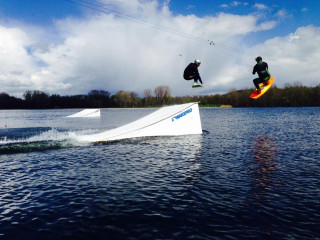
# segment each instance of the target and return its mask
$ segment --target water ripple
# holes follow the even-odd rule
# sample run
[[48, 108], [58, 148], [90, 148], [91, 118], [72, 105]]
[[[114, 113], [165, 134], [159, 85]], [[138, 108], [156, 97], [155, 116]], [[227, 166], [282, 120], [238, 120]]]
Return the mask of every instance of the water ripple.
[[[306, 109], [296, 112], [290, 109], [200, 109], [204, 133], [200, 136], [145, 138], [89, 145], [79, 145], [66, 137], [72, 130], [72, 123], [64, 129], [57, 125], [55, 131], [61, 131], [61, 136], [49, 128], [30, 128], [30, 134], [25, 128], [22, 134], [18, 132], [22, 129], [11, 130], [7, 141], [22, 139], [22, 135], [28, 138], [35, 133], [46, 134], [50, 131], [55, 136], [49, 142], [35, 138], [34, 142], [0, 143], [0, 239], [172, 239], [320, 239], [319, 228], [320, 167], [319, 156], [319, 112], [312, 109]], [[256, 135], [256, 126], [264, 126]], [[3, 147], [12, 148], [6, 152]], [[7, 133], [0, 132], [1, 137]], [[78, 122], [76, 131], [80, 129]]]

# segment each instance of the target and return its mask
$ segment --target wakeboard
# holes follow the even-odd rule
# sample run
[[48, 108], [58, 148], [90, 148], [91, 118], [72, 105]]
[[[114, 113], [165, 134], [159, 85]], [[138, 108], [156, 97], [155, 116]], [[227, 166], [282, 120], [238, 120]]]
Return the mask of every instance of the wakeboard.
[[266, 92], [268, 91], [268, 90], [272, 85], [275, 79], [273, 77], [269, 77], [271, 78], [267, 81], [267, 85], [265, 85], [262, 83], [259, 84], [259, 86], [261, 90], [262, 91], [258, 94], [257, 94], [253, 92], [250, 94], [250, 98], [254, 99], [258, 99], [260, 97]]
[[194, 84], [193, 83], [192, 88], [203, 87], [202, 84]]

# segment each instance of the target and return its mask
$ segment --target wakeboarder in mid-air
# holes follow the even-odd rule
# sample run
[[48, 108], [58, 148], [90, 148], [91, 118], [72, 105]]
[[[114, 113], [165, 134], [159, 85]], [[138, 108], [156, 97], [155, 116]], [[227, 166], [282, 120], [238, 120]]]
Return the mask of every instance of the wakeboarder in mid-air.
[[[203, 87], [203, 83], [201, 78], [199, 74], [198, 67], [200, 66], [201, 62], [200, 60], [196, 59], [194, 62], [189, 64], [184, 71], [184, 72], [183, 76], [185, 80], [194, 80], [193, 86], [191, 87]], [[197, 82], [199, 81], [200, 83]]]
[[250, 98], [257, 99], [261, 97], [264, 93], [268, 91], [268, 90], [272, 85], [275, 79], [272, 77], [271, 76], [268, 69], [268, 64], [265, 62], [263, 62], [261, 57], [260, 56], [255, 59], [257, 63], [254, 67], [252, 72], [253, 74], [258, 73], [258, 75], [259, 77], [253, 80], [253, 82], [256, 88], [250, 95]]
[[253, 93], [257, 94], [261, 94], [261, 90], [259, 84], [261, 83], [266, 86], [269, 83], [267, 83], [271, 76], [268, 70], [268, 65], [267, 63], [262, 61], [262, 57], [259, 56], [255, 59], [257, 63], [254, 67], [253, 70], [253, 75], [257, 72], [259, 77], [254, 79], [253, 82], [256, 88], [255, 92]]

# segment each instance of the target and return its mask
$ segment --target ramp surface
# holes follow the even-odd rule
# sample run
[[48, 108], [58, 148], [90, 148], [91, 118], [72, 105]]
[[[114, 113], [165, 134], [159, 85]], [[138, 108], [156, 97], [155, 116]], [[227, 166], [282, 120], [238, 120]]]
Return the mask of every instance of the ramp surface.
[[89, 135], [79, 136], [78, 141], [97, 142], [110, 141], [131, 138], [151, 136], [171, 136], [195, 134], [202, 134], [202, 129], [198, 103], [187, 103], [189, 104], [184, 104], [164, 107], [140, 119], [121, 127], [110, 130], [100, 133]]
[[68, 117], [72, 118], [81, 117], [100, 117], [100, 109], [85, 109], [80, 112], [67, 116]]

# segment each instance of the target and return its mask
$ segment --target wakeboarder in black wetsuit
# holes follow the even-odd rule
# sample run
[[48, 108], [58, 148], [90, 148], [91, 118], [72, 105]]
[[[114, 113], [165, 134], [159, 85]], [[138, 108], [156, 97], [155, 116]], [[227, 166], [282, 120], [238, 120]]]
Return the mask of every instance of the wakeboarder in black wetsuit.
[[203, 83], [199, 74], [198, 67], [199, 67], [201, 63], [200, 60], [196, 59], [194, 62], [189, 64], [184, 71], [184, 72], [183, 76], [185, 80], [194, 80], [194, 84], [198, 84], [198, 79], [203, 87]]
[[265, 62], [263, 62], [261, 57], [260, 56], [255, 59], [257, 63], [254, 67], [253, 70], [253, 75], [256, 73], [258, 73], [259, 78], [255, 78], [253, 81], [254, 84], [256, 88], [255, 93], [258, 94], [262, 91], [261, 90], [259, 86], [259, 83], [267, 84], [267, 82], [270, 78], [271, 76], [268, 70], [268, 64]]

